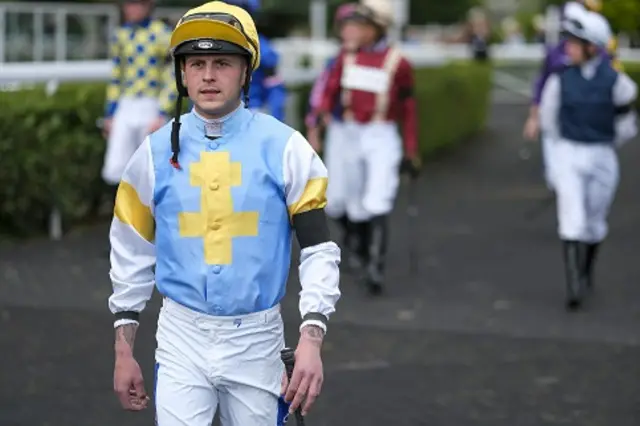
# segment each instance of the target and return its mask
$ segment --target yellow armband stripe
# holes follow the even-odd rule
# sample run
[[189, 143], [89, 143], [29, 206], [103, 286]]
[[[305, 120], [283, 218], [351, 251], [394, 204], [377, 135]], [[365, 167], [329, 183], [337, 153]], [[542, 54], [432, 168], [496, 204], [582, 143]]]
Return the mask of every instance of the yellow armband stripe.
[[328, 179], [324, 177], [310, 179], [307, 183], [306, 186], [298, 201], [288, 207], [290, 217], [296, 214], [302, 213], [316, 209], [320, 209], [325, 207], [327, 203], [326, 198], [326, 192], [328, 183]]
[[619, 72], [624, 72], [624, 67], [622, 63], [619, 59], [615, 58], [612, 61], [612, 66], [614, 69], [615, 70]]
[[115, 216], [123, 223], [132, 226], [147, 242], [153, 242], [155, 233], [155, 223], [150, 208], [142, 203], [135, 188], [129, 183], [122, 181], [118, 188], [114, 211]]

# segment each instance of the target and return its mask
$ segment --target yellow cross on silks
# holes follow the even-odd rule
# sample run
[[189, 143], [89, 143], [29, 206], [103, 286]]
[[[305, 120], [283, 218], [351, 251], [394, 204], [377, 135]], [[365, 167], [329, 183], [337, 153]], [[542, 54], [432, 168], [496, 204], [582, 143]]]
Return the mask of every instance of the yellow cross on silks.
[[184, 212], [179, 214], [179, 231], [181, 237], [202, 237], [204, 245], [204, 260], [208, 264], [228, 265], [232, 263], [232, 238], [239, 236], [258, 236], [258, 212], [234, 212], [231, 187], [241, 185], [241, 164], [237, 162], [231, 163], [229, 152], [201, 152], [200, 162], [190, 164], [190, 185], [201, 187], [201, 212]]

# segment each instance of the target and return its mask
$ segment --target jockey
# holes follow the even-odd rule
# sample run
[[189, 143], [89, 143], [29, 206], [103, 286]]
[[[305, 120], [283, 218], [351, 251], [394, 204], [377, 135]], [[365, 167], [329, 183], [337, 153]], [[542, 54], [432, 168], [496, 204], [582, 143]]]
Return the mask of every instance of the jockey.
[[637, 84], [625, 74], [614, 69], [603, 55], [611, 38], [611, 30], [604, 16], [590, 11], [582, 11], [564, 22], [566, 52], [569, 63], [561, 70], [550, 76], [544, 87], [540, 108], [541, 128], [554, 147], [551, 152], [557, 201], [558, 233], [563, 245], [567, 292], [566, 305], [571, 311], [579, 308], [587, 291], [593, 287], [593, 269], [598, 248], [608, 235], [607, 217], [619, 182], [619, 166], [616, 147], [637, 135], [636, 118], [634, 104], [637, 97]]
[[[178, 23], [169, 40], [178, 91], [174, 120], [145, 138], [126, 167], [118, 191], [110, 232], [112, 293], [107, 304], [114, 315], [115, 355], [114, 387], [123, 408], [135, 411], [146, 409], [149, 400], [140, 368], [132, 351], [141, 314], [157, 287], [164, 300], [156, 331], [156, 422], [161, 425], [210, 426], [219, 406], [222, 426], [273, 426], [284, 421], [287, 409], [281, 398], [306, 414], [320, 393], [323, 379], [321, 349], [328, 322], [340, 297], [339, 282], [340, 249], [330, 238], [324, 207], [326, 203], [327, 172], [323, 162], [300, 133], [271, 116], [248, 109], [251, 74], [260, 66], [260, 43], [254, 21], [244, 9], [215, 0], [188, 11]], [[287, 290], [293, 234], [300, 245], [300, 325], [293, 374], [289, 382], [280, 355], [285, 343], [280, 304]], [[182, 100], [188, 96], [194, 108], [181, 116]]]
[[[389, 4], [382, 0], [369, 0], [360, 4], [349, 19], [359, 24], [360, 41], [357, 53], [342, 51], [330, 71], [319, 112], [329, 122], [332, 113], [339, 104], [343, 123], [333, 131], [332, 147], [344, 156], [343, 173], [330, 176], [337, 189], [345, 188], [342, 200], [347, 217], [357, 228], [359, 246], [356, 252], [365, 267], [365, 283], [371, 294], [379, 295], [383, 287], [388, 238], [389, 215], [393, 209], [400, 181], [399, 170], [406, 169], [415, 176], [420, 166], [420, 158], [417, 140], [417, 108], [416, 104], [413, 67], [396, 46], [389, 43], [387, 33], [392, 23], [392, 15]], [[337, 208], [340, 197], [335, 197], [333, 206], [327, 208]], [[404, 139], [400, 135], [399, 124], [403, 127]]]

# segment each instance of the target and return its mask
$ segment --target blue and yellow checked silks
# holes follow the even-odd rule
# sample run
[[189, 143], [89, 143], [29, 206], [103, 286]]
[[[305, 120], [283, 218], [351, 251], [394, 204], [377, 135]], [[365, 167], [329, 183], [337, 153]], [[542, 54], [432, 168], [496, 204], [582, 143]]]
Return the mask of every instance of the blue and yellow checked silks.
[[172, 64], [168, 49], [172, 28], [160, 20], [147, 19], [141, 22], [133, 24], [125, 24], [118, 29], [111, 39], [109, 48], [111, 60], [113, 64], [111, 80], [107, 89], [107, 101], [105, 115], [109, 117], [113, 116], [118, 105], [118, 101], [123, 97], [145, 97], [158, 99], [161, 113], [168, 116], [172, 112], [177, 94]]

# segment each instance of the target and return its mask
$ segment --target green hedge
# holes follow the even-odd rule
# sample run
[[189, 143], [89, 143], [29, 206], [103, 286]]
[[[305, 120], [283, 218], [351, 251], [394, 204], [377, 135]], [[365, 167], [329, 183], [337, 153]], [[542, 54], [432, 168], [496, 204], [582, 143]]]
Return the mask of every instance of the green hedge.
[[[51, 97], [46, 96], [43, 88], [0, 93], [0, 157], [2, 161], [0, 172], [0, 233], [18, 235], [40, 234], [45, 230], [52, 205], [58, 206], [66, 228], [86, 220], [95, 213], [94, 208], [102, 195], [106, 195], [106, 187], [99, 177], [106, 143], [96, 125], [96, 119], [102, 116], [104, 101], [104, 84], [65, 84]], [[433, 69], [421, 69], [417, 71], [419, 107], [420, 140], [422, 153], [426, 155], [437, 149], [451, 145], [473, 134], [483, 127], [489, 103], [490, 81], [490, 68], [482, 65], [461, 63]], [[300, 123], [303, 123], [309, 87], [300, 87]]]
[[489, 109], [492, 84], [490, 65], [473, 63], [457, 63], [441, 68], [422, 69], [417, 71], [417, 95], [419, 103], [418, 111], [419, 121], [419, 141], [423, 158], [443, 148], [449, 148], [481, 131], [484, 127]]

